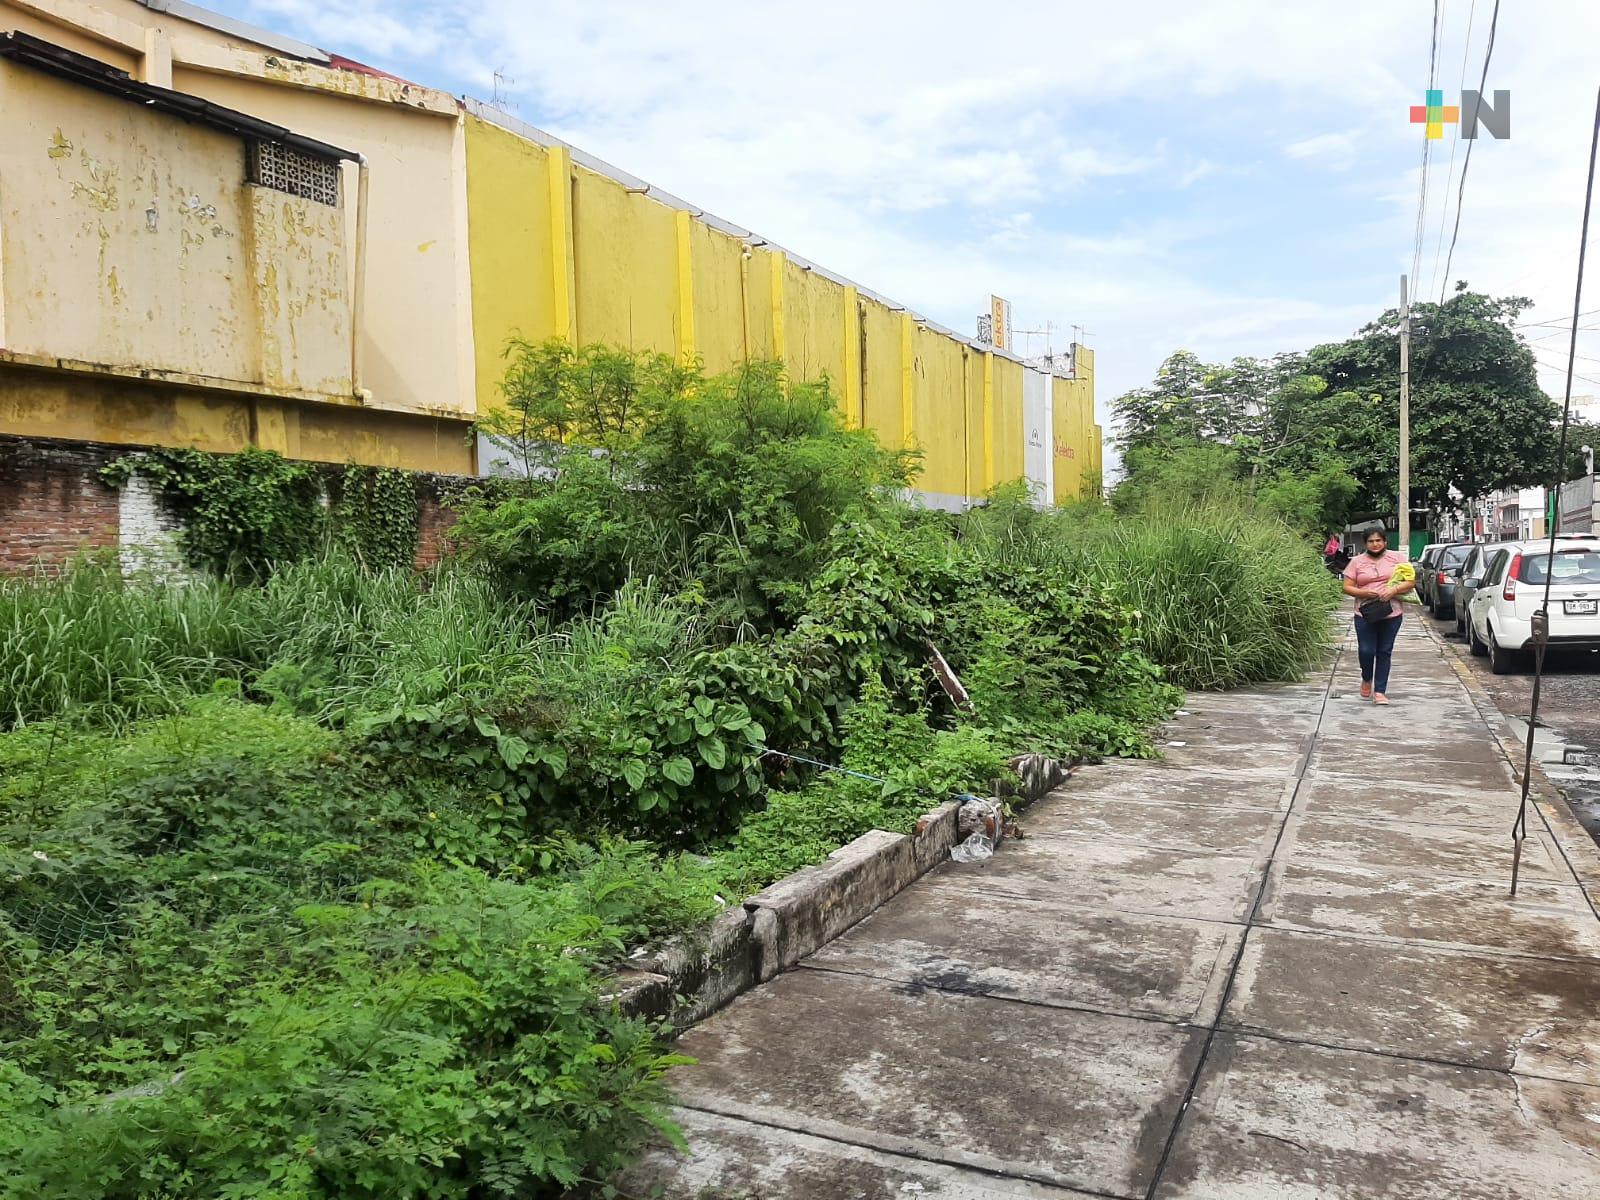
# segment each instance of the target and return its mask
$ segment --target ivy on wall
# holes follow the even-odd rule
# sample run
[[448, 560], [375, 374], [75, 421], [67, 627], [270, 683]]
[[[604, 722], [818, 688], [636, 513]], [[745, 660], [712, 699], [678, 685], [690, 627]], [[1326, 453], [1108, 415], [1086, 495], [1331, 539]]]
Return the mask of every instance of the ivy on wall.
[[330, 518], [332, 536], [370, 570], [408, 566], [415, 561], [419, 531], [419, 514], [414, 480], [403, 471], [350, 464], [330, 482]]
[[290, 459], [252, 446], [234, 454], [212, 454], [194, 450], [159, 448], [123, 456], [101, 470], [102, 479], [120, 489], [135, 474], [148, 481], [182, 524], [181, 542], [190, 565], [238, 580], [261, 580], [276, 564], [300, 560], [331, 543], [344, 547], [371, 569], [408, 565], [414, 560], [418, 530], [418, 508], [414, 481], [403, 471], [354, 465], [332, 469]]

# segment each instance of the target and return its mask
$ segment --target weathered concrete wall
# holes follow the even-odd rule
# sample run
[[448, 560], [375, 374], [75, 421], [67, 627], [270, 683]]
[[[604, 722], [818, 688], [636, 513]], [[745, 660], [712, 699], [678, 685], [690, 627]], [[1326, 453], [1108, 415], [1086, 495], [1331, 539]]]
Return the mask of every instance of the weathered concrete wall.
[[8, 362], [0, 350], [0, 435], [118, 443], [128, 447], [156, 445], [230, 453], [252, 445], [309, 461], [347, 462], [462, 475], [474, 473], [474, 449], [466, 440], [470, 427], [461, 420], [431, 415], [380, 411], [354, 405], [279, 399], [263, 388], [253, 392], [199, 388], [117, 374], [47, 369]]

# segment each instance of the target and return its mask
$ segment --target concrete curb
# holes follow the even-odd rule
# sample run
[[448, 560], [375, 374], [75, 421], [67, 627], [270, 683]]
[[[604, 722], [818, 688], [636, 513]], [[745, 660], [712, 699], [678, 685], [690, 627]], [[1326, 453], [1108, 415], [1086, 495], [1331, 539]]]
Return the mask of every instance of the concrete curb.
[[[1568, 804], [1564, 794], [1535, 760], [1528, 773], [1530, 798], [1546, 829], [1594, 907], [1600, 903], [1600, 848], [1580, 823]], [[1451, 646], [1429, 625], [1422, 626], [1428, 636], [1438, 647], [1465, 688], [1494, 738], [1497, 747], [1506, 760], [1516, 783], [1521, 784], [1526, 748], [1514, 735], [1495, 701]]]
[[947, 857], [957, 840], [959, 801], [950, 800], [921, 817], [911, 835], [872, 830], [835, 851], [821, 864], [803, 869], [767, 887], [721, 915], [705, 929], [670, 939], [627, 969], [617, 972], [602, 991], [602, 1000], [615, 1000], [626, 1014], [664, 1021], [679, 1031], [705, 1018], [741, 993], [787, 969], [860, 921]]

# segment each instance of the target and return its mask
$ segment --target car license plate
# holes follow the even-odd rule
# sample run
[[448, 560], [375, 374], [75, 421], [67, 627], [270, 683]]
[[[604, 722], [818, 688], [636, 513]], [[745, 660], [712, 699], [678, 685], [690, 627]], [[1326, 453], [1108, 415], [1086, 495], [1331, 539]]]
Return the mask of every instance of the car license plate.
[[1600, 600], [1592, 599], [1564, 601], [1564, 611], [1566, 615], [1594, 615], [1600, 612]]

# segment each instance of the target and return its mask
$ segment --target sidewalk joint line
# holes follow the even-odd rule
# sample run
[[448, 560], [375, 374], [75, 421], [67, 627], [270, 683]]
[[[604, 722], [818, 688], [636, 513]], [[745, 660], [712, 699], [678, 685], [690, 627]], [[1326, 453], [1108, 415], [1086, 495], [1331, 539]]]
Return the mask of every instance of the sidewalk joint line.
[[1312, 759], [1320, 743], [1322, 726], [1338, 674], [1338, 669], [1345, 647], [1343, 641], [1335, 648], [1317, 713], [1316, 726], [1307, 737], [1306, 748], [1300, 759], [1288, 805], [1282, 810], [1276, 836], [1269, 851], [1240, 942], [1228, 971], [1222, 994], [1169, 1132], [1146, 1193], [1146, 1200], [1153, 1200], [1161, 1184], [1186, 1116], [1208, 1062], [1213, 1045], [1231, 999], [1252, 929], [1259, 927], [1258, 920], [1262, 904], [1271, 880], [1281, 846]]
[[[676, 1107], [737, 1122], [865, 1150], [904, 1160], [954, 1168], [991, 1178], [1036, 1183], [1107, 1200], [1135, 1200], [1127, 1194], [1103, 1191], [1085, 1184], [1066, 1181], [1065, 1177], [1021, 1163], [1007, 1162], [1005, 1169], [938, 1155], [932, 1151], [922, 1153], [923, 1143], [902, 1135], [890, 1135], [908, 1144], [908, 1150], [891, 1150], [868, 1140], [870, 1131], [865, 1131], [861, 1140], [817, 1132], [815, 1127], [807, 1128], [760, 1118], [747, 1111], [737, 1113], [680, 1100], [676, 1101]], [[797, 1114], [799, 1123], [808, 1121], [803, 1114]], [[909, 1146], [915, 1146], [918, 1152], [910, 1152]], [[854, 1127], [840, 1126], [843, 1131]]]
[[1507, 1068], [1477, 1064], [1422, 1055], [1414, 1055], [1378, 1049], [1293, 1037], [1243, 1025], [1225, 1025], [1224, 1030], [1235, 1035], [1283, 1044], [1305, 1046], [1343, 1053], [1364, 1055], [1398, 1061], [1459, 1070], [1477, 1071], [1524, 1080], [1547, 1082], [1594, 1091], [1600, 1096], [1600, 1083], [1528, 1072], [1517, 1071]]

